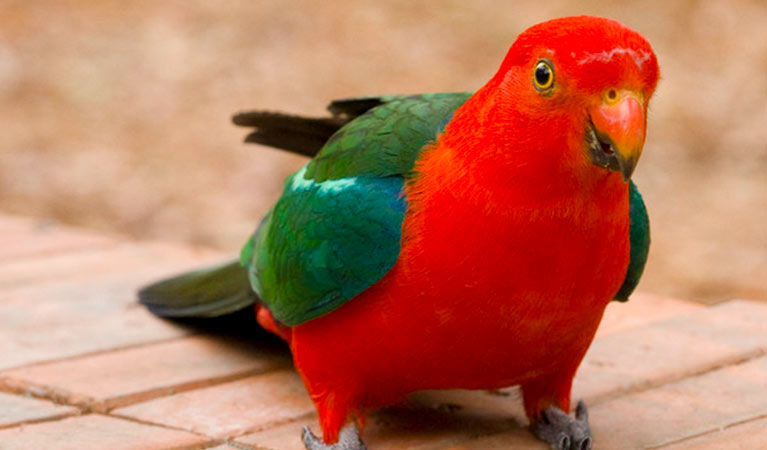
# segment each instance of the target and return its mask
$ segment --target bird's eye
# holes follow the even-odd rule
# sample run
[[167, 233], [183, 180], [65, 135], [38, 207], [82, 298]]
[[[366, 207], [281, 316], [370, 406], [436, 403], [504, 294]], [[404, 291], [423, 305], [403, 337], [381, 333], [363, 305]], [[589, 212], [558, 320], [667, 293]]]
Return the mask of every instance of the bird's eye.
[[554, 72], [550, 62], [543, 60], [541, 60], [536, 64], [533, 76], [534, 87], [539, 91], [547, 91], [553, 87], [554, 79]]

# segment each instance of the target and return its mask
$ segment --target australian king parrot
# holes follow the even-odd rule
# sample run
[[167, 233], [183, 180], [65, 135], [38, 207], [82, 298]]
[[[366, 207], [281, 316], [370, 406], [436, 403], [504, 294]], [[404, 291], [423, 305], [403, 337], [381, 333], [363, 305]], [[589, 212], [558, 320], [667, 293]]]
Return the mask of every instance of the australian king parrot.
[[552, 20], [532, 26], [517, 37], [494, 76], [476, 92], [380, 96], [332, 101], [328, 117], [313, 118], [261, 111], [238, 113], [234, 123], [255, 128], [246, 140], [314, 157], [285, 181], [283, 193], [247, 241], [238, 260], [154, 283], [139, 291], [139, 300], [158, 315], [169, 317], [211, 317], [255, 307], [258, 324], [282, 337], [289, 344], [295, 365], [318, 412], [322, 440], [304, 428], [303, 441], [307, 449], [365, 449], [360, 433], [367, 412], [399, 401], [412, 392], [429, 389], [494, 389], [520, 384], [531, 432], [557, 449], [590, 449], [592, 444], [585, 405], [581, 402], [569, 416], [572, 380], [611, 299], [626, 300], [635, 287], [644, 268], [649, 245], [648, 216], [640, 193], [630, 180], [645, 142], [647, 109], [659, 77], [657, 58], [645, 37], [620, 23], [604, 18], [580, 16]]

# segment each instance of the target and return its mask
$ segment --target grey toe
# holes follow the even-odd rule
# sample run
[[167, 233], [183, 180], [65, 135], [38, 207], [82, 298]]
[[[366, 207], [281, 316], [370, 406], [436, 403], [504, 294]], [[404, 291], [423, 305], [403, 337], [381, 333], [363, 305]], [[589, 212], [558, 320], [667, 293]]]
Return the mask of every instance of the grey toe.
[[550, 444], [551, 448], [555, 450], [591, 450], [592, 444], [591, 431], [588, 422], [588, 410], [583, 402], [579, 401], [577, 405], [574, 418], [565, 413], [558, 408], [552, 407], [546, 408], [543, 412], [542, 418], [538, 421], [530, 426], [531, 431], [540, 439]]
[[359, 436], [359, 432], [355, 426], [351, 424], [343, 428], [339, 434], [339, 438], [337, 443], [330, 445], [326, 444], [315, 436], [309, 428], [305, 426], [302, 430], [302, 440], [307, 450], [366, 450], [366, 447]]

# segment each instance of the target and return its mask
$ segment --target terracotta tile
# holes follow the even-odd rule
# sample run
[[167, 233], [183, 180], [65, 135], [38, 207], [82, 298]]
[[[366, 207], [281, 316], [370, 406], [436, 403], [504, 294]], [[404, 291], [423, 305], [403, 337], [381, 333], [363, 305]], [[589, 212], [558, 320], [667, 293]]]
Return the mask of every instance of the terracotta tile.
[[623, 331], [650, 323], [670, 318], [678, 315], [688, 313], [705, 307], [698, 303], [642, 293], [634, 293], [629, 301], [624, 303], [616, 302], [611, 302], [606, 309], [602, 322], [597, 333], [597, 338]]
[[114, 239], [101, 235], [83, 232], [72, 228], [34, 219], [10, 218], [4, 216], [0, 224], [0, 265], [9, 262], [16, 262], [22, 259], [60, 253], [69, 253], [92, 248], [106, 247], [117, 243]]
[[[315, 434], [319, 435], [319, 427], [316, 415], [311, 416], [292, 421], [286, 423], [268, 427], [260, 431], [242, 436], [233, 438], [232, 441], [238, 444], [265, 450], [306, 450], [301, 441], [301, 431], [304, 426], [309, 426]], [[367, 441], [367, 437], [363, 435], [363, 438]]]
[[235, 255], [223, 255], [219, 252], [204, 248], [186, 247], [161, 243], [136, 243], [128, 242], [106, 247], [89, 248], [75, 253], [56, 253], [39, 257], [8, 261], [2, 265], [0, 273], [0, 292], [16, 287], [38, 286], [50, 282], [54, 283], [69, 279], [81, 281], [96, 281], [110, 274], [124, 275], [137, 271], [146, 275], [154, 274], [154, 278], [172, 274], [177, 270], [184, 270], [204, 264], [223, 260]]
[[0, 361], [0, 370], [23, 366], [28, 364], [60, 359], [88, 353], [165, 340], [189, 335], [193, 330], [157, 318], [140, 306], [135, 307], [119, 313], [106, 315], [97, 320], [82, 322], [77, 321], [40, 328], [29, 328], [21, 330], [0, 330], [0, 354], [4, 356]]
[[614, 396], [620, 393], [643, 389], [671, 381], [755, 356], [767, 349], [767, 304], [743, 301], [735, 301], [716, 306], [705, 308], [666, 320], [597, 339], [592, 346], [579, 370], [574, 383], [573, 398], [584, 398], [591, 404]]
[[211, 439], [187, 432], [152, 426], [100, 415], [87, 415], [65, 419], [0, 430], [0, 447], [4, 450], [52, 449], [61, 450], [105, 449], [114, 450], [143, 450], [202, 449]]
[[208, 450], [249, 450], [253, 449], [258, 450], [263, 450], [261, 449], [255, 449], [254, 447], [234, 444], [236, 445], [230, 445], [229, 443], [225, 443], [211, 448], [205, 449]]
[[222, 260], [219, 254], [208, 251], [197, 251], [183, 248], [156, 244], [158, 245], [122, 245], [106, 250], [83, 252], [77, 255], [61, 256], [31, 260], [4, 266], [0, 273], [0, 323], [4, 324], [3, 331], [40, 333], [59, 326], [76, 328], [88, 321], [98, 321], [113, 313], [123, 313], [136, 308], [144, 308], [137, 304], [136, 292], [139, 287], [146, 283], [168, 275]]
[[607, 449], [656, 447], [751, 419], [767, 415], [767, 398], [765, 391], [767, 384], [767, 356], [736, 365], [727, 367], [639, 393], [618, 398], [591, 408], [590, 417], [597, 447]]
[[[729, 367], [647, 391], [620, 398], [591, 408], [590, 417], [595, 436], [595, 448], [607, 450], [648, 448], [721, 428], [730, 424], [767, 414], [767, 399], [764, 395], [767, 377], [767, 358], [760, 358], [740, 365]], [[701, 449], [758, 449], [767, 441], [767, 423], [763, 418], [720, 431], [712, 432], [698, 438], [683, 441], [667, 448], [674, 450]], [[523, 428], [517, 427], [510, 431], [446, 447], [457, 450], [498, 450], [510, 448], [518, 449], [548, 449]]]
[[189, 330], [159, 319], [150, 314], [136, 301], [136, 289], [145, 282], [175, 272], [210, 263], [212, 259], [221, 260], [216, 252], [158, 244], [132, 244], [81, 252], [76, 255], [57, 255], [5, 265], [0, 273], [0, 323], [4, 324], [0, 334], [0, 354], [11, 356], [0, 360], [0, 370], [21, 365], [173, 338], [189, 334]]
[[72, 404], [102, 412], [114, 408], [182, 391], [206, 386], [280, 368], [290, 367], [291, 359], [286, 349], [277, 348], [273, 345], [258, 346], [258, 342], [249, 342], [206, 335], [187, 338], [39, 365], [4, 372], [0, 383], [19, 391], [45, 392], [46, 397], [53, 398], [63, 403]]
[[297, 373], [292, 370], [280, 370], [228, 383], [191, 391], [114, 410], [112, 414], [136, 419], [145, 422], [160, 424], [192, 431], [216, 437], [230, 437], [261, 429], [269, 425], [296, 419], [313, 412], [314, 408]]
[[665, 450], [752, 450], [767, 447], [767, 418], [761, 418], [732, 426], [724, 429], [711, 432], [704, 435], [666, 446], [660, 447]]
[[40, 220], [35, 218], [22, 216], [10, 215], [4, 212], [0, 217], [0, 232], [20, 232], [33, 227], [40, 223]]
[[[549, 446], [537, 439], [530, 433], [526, 427], [516, 427], [508, 432], [504, 432], [489, 436], [467, 441], [454, 445], [439, 448], [441, 449], [448, 450], [508, 450], [512, 449], [517, 450], [544, 450], [549, 449]], [[596, 449], [602, 449], [602, 447], [597, 446]]]
[[73, 415], [79, 413], [78, 409], [70, 406], [61, 406], [47, 401], [15, 395], [12, 395], [0, 392], [0, 428], [4, 428], [14, 426], [23, 423], [47, 420]]

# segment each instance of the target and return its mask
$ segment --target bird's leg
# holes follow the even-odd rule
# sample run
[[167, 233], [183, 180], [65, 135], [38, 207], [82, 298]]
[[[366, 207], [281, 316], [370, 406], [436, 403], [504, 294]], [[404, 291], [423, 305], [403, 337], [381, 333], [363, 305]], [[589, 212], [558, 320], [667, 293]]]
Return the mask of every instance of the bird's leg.
[[340, 431], [338, 440], [335, 444], [329, 445], [323, 442], [314, 435], [308, 427], [304, 427], [302, 433], [302, 440], [307, 450], [367, 450], [359, 435], [357, 427], [353, 423], [348, 425]]
[[570, 403], [570, 394], [575, 368], [569, 368], [552, 375], [539, 378], [522, 385], [523, 395], [526, 412], [531, 424], [530, 429], [533, 434], [550, 445], [553, 450], [591, 450], [592, 446], [591, 432], [588, 421], [588, 411], [582, 400], [578, 402], [574, 418], [568, 414]]
[[564, 412], [556, 406], [548, 406], [541, 413], [541, 418], [531, 424], [530, 429], [538, 438], [550, 444], [552, 449], [557, 450], [591, 450], [592, 446], [591, 430], [588, 421], [588, 412], [585, 404], [581, 399], [577, 405], [574, 418]]

